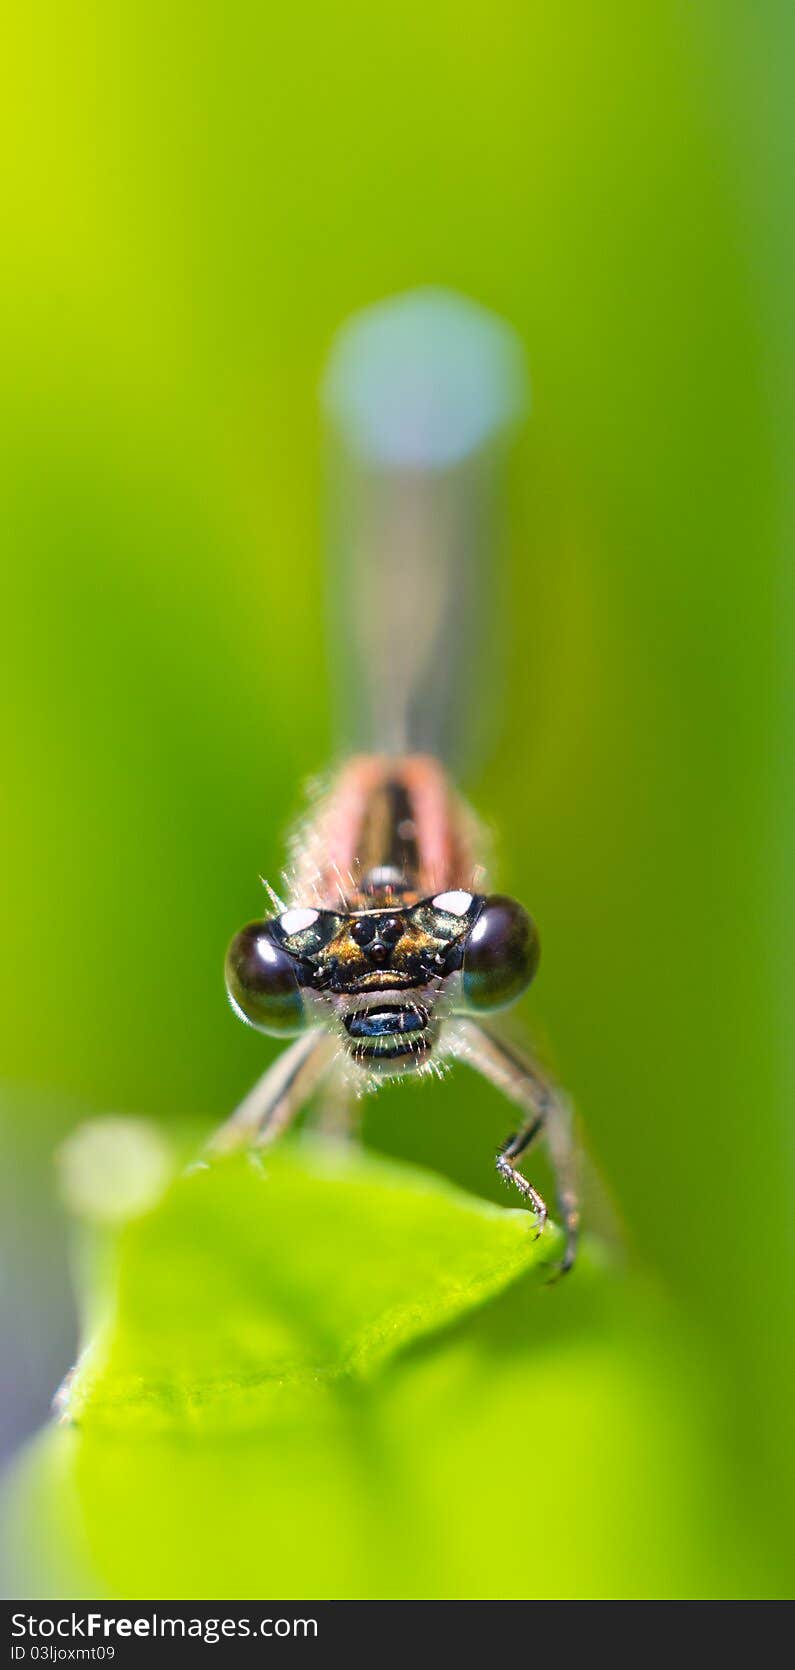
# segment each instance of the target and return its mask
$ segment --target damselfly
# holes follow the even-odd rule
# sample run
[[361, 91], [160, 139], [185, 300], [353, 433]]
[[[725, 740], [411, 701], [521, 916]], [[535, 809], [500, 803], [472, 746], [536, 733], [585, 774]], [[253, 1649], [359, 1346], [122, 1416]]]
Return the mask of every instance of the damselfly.
[[336, 615], [331, 647], [347, 688], [346, 759], [295, 835], [282, 898], [270, 889], [272, 914], [243, 928], [232, 941], [225, 966], [228, 994], [239, 1017], [265, 1033], [294, 1038], [212, 1141], [213, 1151], [270, 1144], [325, 1080], [339, 1101], [377, 1087], [387, 1076], [438, 1071], [440, 1062], [463, 1061], [495, 1084], [522, 1112], [522, 1122], [497, 1155], [498, 1171], [525, 1198], [542, 1232], [547, 1206], [517, 1164], [537, 1137], [546, 1137], [554, 1168], [566, 1241], [563, 1269], [573, 1263], [579, 1219], [570, 1105], [533, 1059], [502, 1038], [488, 1017], [512, 1003], [531, 982], [540, 956], [536, 927], [519, 902], [487, 889], [478, 824], [446, 775], [459, 738], [475, 726], [476, 661], [486, 635], [483, 582], [489, 578], [502, 444], [524, 408], [525, 383], [522, 353], [510, 328], [481, 308], [447, 292], [421, 291], [371, 308], [345, 326], [334, 345], [322, 391], [331, 433], [330, 600]]

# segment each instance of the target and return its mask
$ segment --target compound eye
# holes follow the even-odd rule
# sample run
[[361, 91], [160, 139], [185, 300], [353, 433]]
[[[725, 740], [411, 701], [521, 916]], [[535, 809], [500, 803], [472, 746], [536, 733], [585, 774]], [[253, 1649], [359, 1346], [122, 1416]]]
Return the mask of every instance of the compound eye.
[[462, 990], [466, 1008], [478, 1011], [498, 1009], [512, 1003], [529, 985], [538, 966], [540, 947], [536, 928], [528, 914], [516, 901], [500, 894], [486, 897], [483, 908], [466, 940], [462, 965]]
[[306, 1020], [295, 960], [272, 938], [268, 922], [254, 922], [243, 928], [232, 941], [226, 957], [225, 974], [227, 990], [233, 1007], [242, 1020], [266, 1033], [279, 1036], [296, 1034], [302, 1030]]

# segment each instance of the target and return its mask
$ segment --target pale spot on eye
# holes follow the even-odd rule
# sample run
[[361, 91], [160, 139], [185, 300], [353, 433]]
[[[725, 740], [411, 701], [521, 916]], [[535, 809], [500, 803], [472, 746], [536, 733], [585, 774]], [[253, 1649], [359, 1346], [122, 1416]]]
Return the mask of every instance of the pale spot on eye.
[[433, 907], [439, 910], [455, 916], [465, 916], [472, 903], [472, 895], [465, 891], [450, 891], [436, 896], [432, 901]]
[[264, 934], [258, 936], [256, 940], [256, 949], [258, 957], [265, 963], [269, 965], [277, 965], [280, 954], [272, 942], [268, 935]]
[[297, 908], [285, 911], [279, 919], [280, 926], [285, 935], [289, 937], [305, 930], [312, 926], [318, 919], [319, 913], [316, 909], [305, 909]]

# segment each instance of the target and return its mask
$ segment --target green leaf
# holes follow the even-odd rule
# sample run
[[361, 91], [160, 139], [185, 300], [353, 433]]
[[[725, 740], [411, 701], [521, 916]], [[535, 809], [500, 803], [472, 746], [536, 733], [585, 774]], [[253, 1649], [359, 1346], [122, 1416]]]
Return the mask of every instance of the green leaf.
[[102, 1316], [72, 1382], [65, 1421], [47, 1430], [22, 1459], [7, 1495], [8, 1593], [179, 1598], [737, 1593], [741, 1581], [761, 1589], [751, 1531], [716, 1466], [703, 1487], [712, 1435], [693, 1419], [692, 1402], [708, 1403], [693, 1341], [654, 1290], [607, 1272], [590, 1254], [563, 1284], [545, 1280], [560, 1251], [560, 1234], [550, 1225], [539, 1240], [530, 1214], [472, 1199], [432, 1175], [316, 1145], [277, 1149], [262, 1166], [240, 1157], [179, 1178], [152, 1211], [123, 1227], [114, 1245], [95, 1237], [84, 1299], [91, 1317]]
[[545, 1270], [560, 1255], [560, 1233], [550, 1224], [539, 1239], [532, 1214], [479, 1201], [420, 1172], [319, 1145], [282, 1148], [262, 1162], [239, 1156], [181, 1176], [156, 1210], [121, 1232], [113, 1313], [83, 1358], [70, 1390], [70, 1415], [82, 1423], [232, 1431], [262, 1421], [274, 1397], [340, 1374], [369, 1376], [400, 1347], [470, 1310], [530, 1268]]

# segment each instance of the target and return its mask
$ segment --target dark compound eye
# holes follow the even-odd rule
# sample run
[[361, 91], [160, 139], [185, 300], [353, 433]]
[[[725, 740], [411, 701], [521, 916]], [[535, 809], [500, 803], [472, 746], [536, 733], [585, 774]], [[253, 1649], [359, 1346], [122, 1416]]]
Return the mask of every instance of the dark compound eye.
[[299, 1033], [305, 1024], [305, 1016], [295, 959], [273, 940], [268, 922], [254, 922], [242, 929], [234, 938], [227, 954], [225, 969], [226, 986], [232, 1005], [243, 1020], [266, 1033], [283, 1036]]
[[528, 914], [516, 901], [500, 894], [487, 897], [480, 913], [466, 940], [462, 966], [462, 991], [466, 1006], [473, 1010], [490, 1010], [500, 1008], [513, 1002], [529, 985], [538, 966], [540, 947], [536, 928]]

